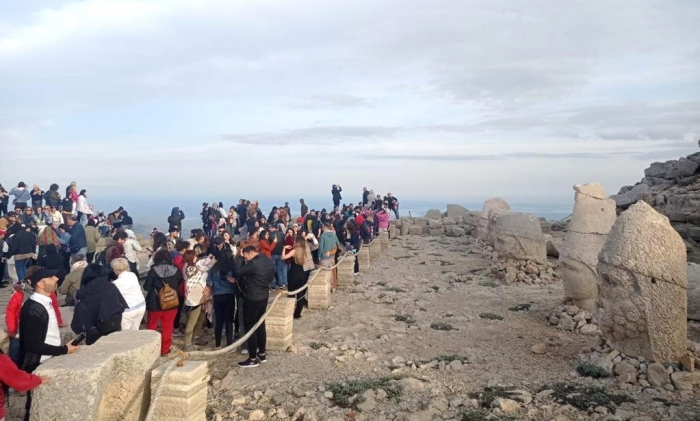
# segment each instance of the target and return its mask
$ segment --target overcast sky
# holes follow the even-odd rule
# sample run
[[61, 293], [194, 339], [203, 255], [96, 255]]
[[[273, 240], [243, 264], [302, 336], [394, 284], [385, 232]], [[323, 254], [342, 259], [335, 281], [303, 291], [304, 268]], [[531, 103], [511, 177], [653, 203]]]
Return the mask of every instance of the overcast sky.
[[85, 188], [117, 193], [211, 196], [216, 192], [241, 197], [327, 194], [333, 182], [355, 192], [366, 186], [401, 197], [472, 199], [492, 196], [572, 198], [572, 184], [598, 180], [610, 194], [643, 178], [643, 169], [654, 161], [677, 158], [697, 151], [700, 137], [700, 1], [587, 0], [575, 1], [370, 0], [222, 1], [207, 0], [117, 1], [0, 0], [0, 183], [7, 187], [22, 180], [30, 184], [76, 181]]

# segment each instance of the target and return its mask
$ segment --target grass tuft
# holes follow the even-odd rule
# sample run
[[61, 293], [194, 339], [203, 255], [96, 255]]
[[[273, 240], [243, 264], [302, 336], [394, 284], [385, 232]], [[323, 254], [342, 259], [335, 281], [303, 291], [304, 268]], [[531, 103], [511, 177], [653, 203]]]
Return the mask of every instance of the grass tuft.
[[515, 305], [509, 308], [510, 311], [516, 311], [514, 312], [521, 311], [526, 311], [530, 310], [531, 306], [531, 304], [527, 303], [523, 304], [521, 304]]
[[501, 316], [493, 313], [482, 313], [478, 316], [482, 319], [493, 320], [504, 320], [504, 317]]
[[626, 402], [636, 402], [626, 395], [609, 393], [606, 388], [598, 386], [589, 386], [561, 383], [545, 386], [541, 390], [549, 389], [554, 390], [553, 399], [558, 403], [565, 405], [570, 405], [580, 410], [590, 411], [599, 406], [603, 406], [614, 412], [616, 406]]
[[337, 406], [348, 408], [353, 407], [357, 404], [362, 402], [362, 397], [354, 398], [356, 395], [360, 395], [368, 390], [375, 389], [383, 389], [387, 394], [389, 399], [394, 399], [397, 403], [403, 392], [403, 387], [392, 380], [399, 380], [405, 376], [386, 376], [380, 378], [359, 380], [344, 382], [332, 383], [327, 385], [327, 389], [334, 394], [332, 400]]
[[451, 324], [442, 322], [436, 322], [431, 324], [431, 328], [435, 330], [446, 331], [457, 330], [457, 328], [453, 327]]
[[478, 284], [481, 286], [495, 288], [499, 286], [497, 282], [488, 280], [486, 281], [482, 281]]
[[592, 364], [588, 362], [584, 362], [575, 367], [578, 374], [584, 377], [588, 377], [596, 379], [608, 377], [610, 376], [609, 372], [603, 368], [599, 366]]

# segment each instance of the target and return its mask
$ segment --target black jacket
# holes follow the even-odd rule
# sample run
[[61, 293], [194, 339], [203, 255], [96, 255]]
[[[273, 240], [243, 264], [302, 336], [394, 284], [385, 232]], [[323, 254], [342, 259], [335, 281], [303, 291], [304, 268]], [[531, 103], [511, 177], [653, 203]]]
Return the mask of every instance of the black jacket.
[[242, 288], [245, 294], [245, 299], [249, 301], [260, 301], [269, 299], [269, 287], [271, 282], [275, 277], [275, 265], [273, 261], [266, 256], [260, 254], [238, 269], [239, 286], [242, 281]]
[[36, 237], [34, 234], [23, 229], [19, 229], [8, 241], [8, 256], [12, 256], [33, 253], [36, 251]]
[[339, 202], [343, 199], [342, 198], [341, 194], [342, 188], [338, 187], [339, 188], [333, 188], [332, 191], [332, 197], [334, 202]]
[[363, 205], [367, 205], [369, 201], [368, 199], [369, 193], [369, 191], [365, 191], [364, 190], [362, 198], [363, 197], [362, 201]]
[[[50, 245], [46, 246], [46, 255], [39, 258], [38, 264], [43, 267], [47, 269], [53, 270], [57, 270], [60, 272], [56, 275], [59, 280], [59, 285], [63, 283], [66, 275], [67, 275], [64, 263], [64, 258], [58, 251], [57, 247], [51, 243]], [[47, 227], [46, 229], [51, 229]]]
[[[163, 288], [166, 282], [172, 289], [179, 291], [179, 286], [182, 281], [181, 273], [177, 267], [171, 264], [166, 264], [153, 265], [148, 273], [143, 288], [147, 292], [146, 299], [146, 307], [147, 311], [161, 311], [160, 303], [158, 295], [158, 291]], [[177, 311], [177, 308], [166, 311]]]
[[88, 333], [86, 342], [89, 346], [103, 335], [95, 328], [100, 320], [122, 313], [128, 306], [118, 289], [114, 284], [110, 283], [106, 277], [101, 277], [92, 280], [86, 285], [82, 287], [77, 291], [76, 296], [77, 304], [71, 325], [71, 329], [77, 334], [84, 332]]
[[61, 202], [60, 195], [58, 191], [50, 190], [49, 191], [45, 193], [44, 198], [47, 206], [48, 205], [49, 206], [58, 208]]
[[20, 338], [20, 369], [31, 373], [38, 367], [42, 355], [46, 355], [55, 356], [67, 354], [68, 350], [66, 345], [55, 346], [46, 344], [45, 342], [48, 330], [49, 319], [49, 315], [46, 309], [42, 304], [30, 299], [24, 303], [20, 312], [19, 334]]

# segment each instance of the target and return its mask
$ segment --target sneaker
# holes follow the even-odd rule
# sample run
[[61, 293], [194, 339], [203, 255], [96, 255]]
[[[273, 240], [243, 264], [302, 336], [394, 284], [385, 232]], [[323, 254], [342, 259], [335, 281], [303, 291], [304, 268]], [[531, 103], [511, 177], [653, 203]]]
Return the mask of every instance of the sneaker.
[[248, 349], [246, 348], [242, 348], [240, 353], [242, 354], [240, 355], [248, 355]]
[[267, 359], [266, 354], [262, 354], [258, 353], [257, 355], [257, 359], [261, 362], [259, 363], [263, 363], [263, 364], [267, 362]]
[[260, 360], [256, 358], [254, 359], [248, 358], [247, 360], [238, 363], [238, 366], [242, 368], [254, 368], [259, 366], [260, 362]]
[[184, 337], [185, 333], [185, 332], [181, 330], [177, 330], [173, 332], [173, 337]]

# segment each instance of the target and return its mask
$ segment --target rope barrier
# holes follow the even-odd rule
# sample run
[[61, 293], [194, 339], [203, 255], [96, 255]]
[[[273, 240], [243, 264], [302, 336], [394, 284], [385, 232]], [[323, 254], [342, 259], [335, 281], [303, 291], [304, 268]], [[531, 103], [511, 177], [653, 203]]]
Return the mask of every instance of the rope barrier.
[[[307, 289], [312, 281], [323, 271], [329, 271], [337, 268], [347, 257], [354, 257], [359, 254], [359, 250], [354, 253], [346, 252], [333, 267], [320, 267], [307, 282], [305, 285], [294, 291], [279, 291], [269, 306], [267, 310], [254, 326], [243, 336], [233, 343], [225, 347], [218, 350], [208, 351], [194, 351], [186, 352], [179, 350], [172, 355], [173, 360], [169, 362], [157, 386], [147, 414], [146, 421], [153, 421], [154, 417], [155, 409], [162, 393], [162, 386], [167, 375], [169, 375], [176, 366], [182, 366], [187, 359], [204, 359], [224, 354], [237, 349], [246, 342], [249, 338], [265, 321], [267, 317], [272, 311], [279, 300], [283, 295], [295, 295]], [[369, 244], [360, 246], [360, 249], [365, 246], [370, 246], [383, 235], [388, 235], [388, 231], [383, 233], [371, 240]]]

